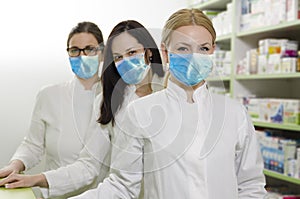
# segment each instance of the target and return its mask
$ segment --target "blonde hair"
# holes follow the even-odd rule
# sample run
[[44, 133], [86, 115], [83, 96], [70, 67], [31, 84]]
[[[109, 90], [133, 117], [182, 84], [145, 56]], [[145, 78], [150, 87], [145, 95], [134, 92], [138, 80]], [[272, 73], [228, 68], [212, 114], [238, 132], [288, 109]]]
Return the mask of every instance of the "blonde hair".
[[195, 25], [202, 26], [208, 30], [212, 36], [212, 42], [214, 45], [216, 37], [216, 33], [215, 30], [211, 21], [201, 10], [192, 8], [190, 9], [184, 8], [186, 9], [181, 9], [176, 12], [172, 14], [166, 22], [162, 32], [162, 43], [165, 43], [167, 46], [169, 43], [171, 32], [183, 26]]

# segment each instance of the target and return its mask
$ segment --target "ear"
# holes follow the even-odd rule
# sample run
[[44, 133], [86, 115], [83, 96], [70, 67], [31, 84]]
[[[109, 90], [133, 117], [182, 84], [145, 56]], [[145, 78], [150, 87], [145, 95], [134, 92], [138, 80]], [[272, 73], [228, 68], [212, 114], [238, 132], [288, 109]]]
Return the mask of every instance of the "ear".
[[165, 64], [169, 63], [168, 55], [168, 51], [166, 47], [165, 43], [161, 43], [161, 49], [163, 65], [167, 65]]
[[152, 55], [153, 55], [151, 50], [150, 49], [146, 49], [145, 57], [146, 59], [147, 64], [151, 64], [152, 59]]
[[103, 61], [103, 51], [100, 50], [98, 53], [99, 60], [98, 58], [99, 62], [101, 62]]
[[147, 49], [146, 52], [146, 54], [149, 58], [152, 57], [152, 51], [149, 49]]
[[211, 53], [211, 54], [214, 53], [216, 46], [215, 42], [212, 46]]

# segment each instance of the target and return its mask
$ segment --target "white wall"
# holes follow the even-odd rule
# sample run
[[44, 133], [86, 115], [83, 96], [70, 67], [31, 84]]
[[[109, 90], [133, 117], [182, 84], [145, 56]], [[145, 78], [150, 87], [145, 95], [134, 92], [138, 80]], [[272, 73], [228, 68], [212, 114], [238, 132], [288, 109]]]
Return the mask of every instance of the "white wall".
[[24, 136], [28, 128], [36, 94], [39, 89], [46, 84], [61, 82], [72, 78], [72, 72], [70, 69], [66, 52], [66, 41], [69, 31], [80, 21], [92, 21], [99, 25], [106, 39], [112, 28], [120, 21], [130, 19], [134, 19], [140, 22], [151, 30], [155, 30], [155, 37], [159, 37], [159, 31], [170, 14], [177, 10], [186, 6], [186, 0], [126, 0], [109, 0], [105, 1], [101, 0], [51, 0], [47, 1], [33, 0], [19, 0], [15, 1], [4, 1], [0, 3], [0, 17], [1, 21], [0, 28], [0, 94], [0, 125], [1, 129], [0, 138], [1, 142], [0, 147], [0, 167], [5, 166]]

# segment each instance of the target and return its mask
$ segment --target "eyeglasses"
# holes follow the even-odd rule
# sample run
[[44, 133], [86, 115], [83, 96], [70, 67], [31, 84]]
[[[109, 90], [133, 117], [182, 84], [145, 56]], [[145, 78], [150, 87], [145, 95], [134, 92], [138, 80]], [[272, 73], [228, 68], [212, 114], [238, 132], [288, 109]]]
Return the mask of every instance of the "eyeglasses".
[[82, 51], [84, 55], [89, 56], [93, 56], [97, 55], [97, 52], [101, 49], [98, 47], [90, 46], [86, 46], [86, 47], [82, 49], [77, 47], [75, 47], [67, 48], [67, 51], [70, 57], [76, 57], [80, 55], [81, 51]]

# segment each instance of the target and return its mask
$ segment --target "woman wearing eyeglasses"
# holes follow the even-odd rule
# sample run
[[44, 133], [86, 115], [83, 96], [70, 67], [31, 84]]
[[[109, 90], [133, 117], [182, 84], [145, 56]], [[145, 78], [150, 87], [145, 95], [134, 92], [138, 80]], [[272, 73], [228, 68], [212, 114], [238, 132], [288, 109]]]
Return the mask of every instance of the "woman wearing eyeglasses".
[[[28, 133], [10, 161], [9, 165], [0, 170], [0, 177], [5, 178], [0, 181], [0, 186], [5, 185], [6, 188], [27, 187], [40, 186], [44, 198], [66, 198], [70, 196], [76, 195], [92, 187], [104, 178], [107, 171], [107, 167], [104, 161], [106, 155], [109, 149], [108, 140], [104, 133], [99, 133], [100, 129], [97, 119], [99, 110], [95, 110], [94, 103], [95, 96], [101, 92], [101, 88], [98, 73], [99, 65], [102, 60], [103, 42], [103, 37], [101, 31], [96, 24], [89, 22], [82, 22], [77, 24], [71, 31], [67, 40], [67, 50], [71, 68], [75, 76], [71, 81], [42, 88], [38, 94]], [[33, 167], [40, 162], [45, 153], [45, 170], [41, 174], [31, 175], [24, 175], [20, 173]]]

